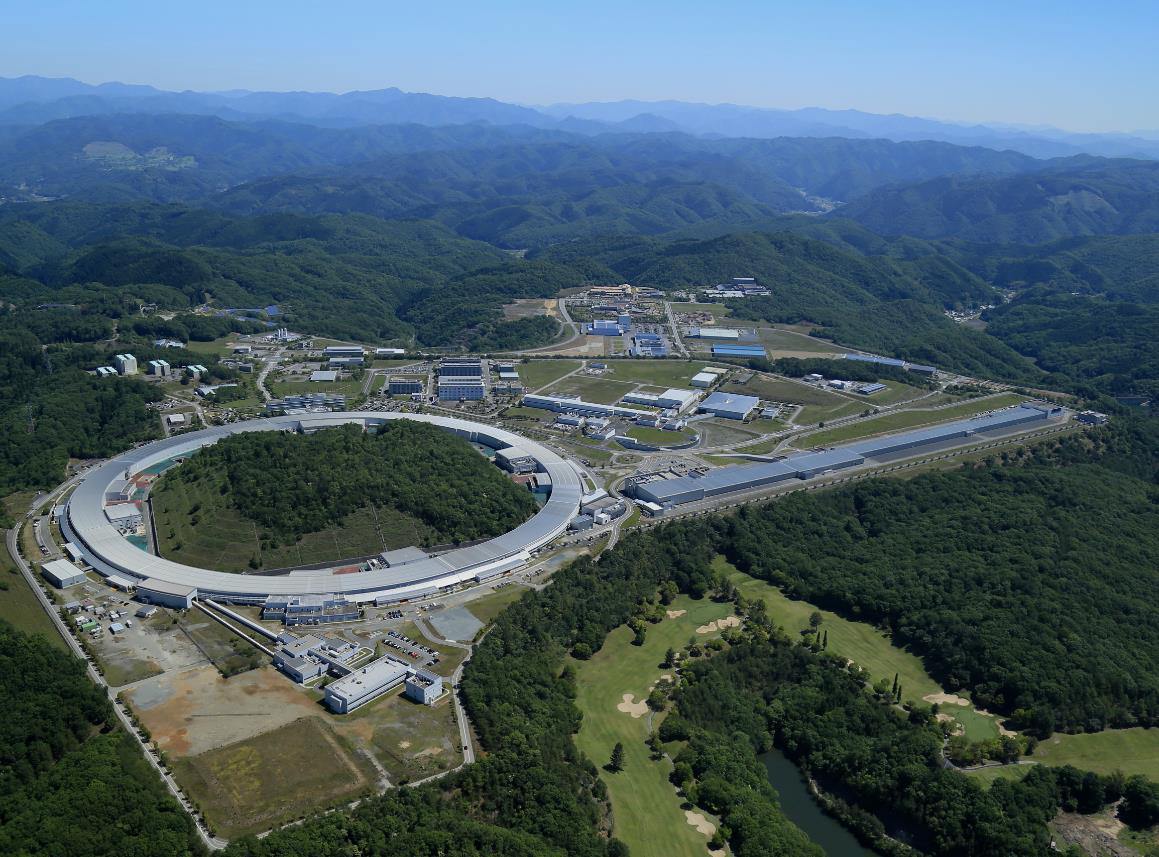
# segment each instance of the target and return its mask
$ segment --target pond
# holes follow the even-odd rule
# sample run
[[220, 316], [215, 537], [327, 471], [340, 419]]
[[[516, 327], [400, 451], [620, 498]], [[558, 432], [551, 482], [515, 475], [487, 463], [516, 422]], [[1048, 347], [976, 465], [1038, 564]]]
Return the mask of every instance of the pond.
[[874, 857], [875, 853], [859, 843], [855, 836], [835, 819], [825, 813], [809, 792], [805, 778], [796, 765], [775, 748], [761, 757], [770, 782], [779, 793], [782, 812], [831, 857]]

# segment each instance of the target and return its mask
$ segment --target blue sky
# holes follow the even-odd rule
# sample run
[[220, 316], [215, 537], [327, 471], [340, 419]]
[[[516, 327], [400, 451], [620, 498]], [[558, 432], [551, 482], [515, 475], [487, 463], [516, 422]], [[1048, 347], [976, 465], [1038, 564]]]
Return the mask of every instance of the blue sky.
[[961, 120], [1053, 125], [1072, 130], [1159, 130], [1159, 3], [1125, 0], [969, 2], [782, 2], [651, 0], [582, 3], [444, 0], [426, 3], [280, 0], [206, 0], [196, 3], [52, 0], [22, 3], [8, 0], [4, 13], [5, 46], [0, 55], [0, 75], [36, 74], [152, 84], [167, 89], [347, 90], [392, 87], [442, 94], [488, 96], [527, 104], [632, 98], [724, 102], [786, 108], [818, 106]]

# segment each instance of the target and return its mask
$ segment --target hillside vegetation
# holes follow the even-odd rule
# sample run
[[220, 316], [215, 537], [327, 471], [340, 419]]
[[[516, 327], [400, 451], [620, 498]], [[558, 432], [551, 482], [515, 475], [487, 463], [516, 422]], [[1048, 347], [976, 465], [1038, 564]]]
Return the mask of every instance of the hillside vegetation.
[[[426, 544], [455, 543], [494, 536], [515, 528], [538, 508], [530, 492], [514, 484], [465, 441], [438, 428], [413, 421], [389, 421], [376, 435], [351, 424], [306, 435], [259, 432], [233, 435], [203, 449], [159, 480], [152, 493], [160, 533], [187, 521], [191, 529], [206, 528], [208, 537], [226, 509], [257, 526], [262, 547], [271, 548], [300, 541], [304, 536], [338, 526], [356, 512], [372, 506], [403, 515], [404, 521], [391, 521], [394, 527], [406, 526], [406, 518], [418, 523]], [[171, 556], [181, 558], [181, 541], [170, 546]]]

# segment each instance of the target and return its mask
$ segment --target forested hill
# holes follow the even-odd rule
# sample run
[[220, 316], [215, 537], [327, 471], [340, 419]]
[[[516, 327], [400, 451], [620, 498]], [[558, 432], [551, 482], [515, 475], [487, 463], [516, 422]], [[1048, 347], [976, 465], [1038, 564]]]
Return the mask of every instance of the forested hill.
[[0, 209], [0, 261], [23, 278], [0, 281], [4, 296], [33, 304], [62, 300], [61, 295], [112, 292], [125, 312], [135, 311], [138, 299], [159, 303], [167, 309], [188, 309], [211, 300], [222, 307], [281, 305], [283, 322], [302, 331], [359, 340], [442, 346], [471, 346], [479, 336], [503, 336], [502, 305], [520, 297], [547, 297], [583, 283], [582, 273], [550, 262], [527, 262], [483, 243], [459, 237], [441, 225], [427, 221], [389, 221], [358, 215], [305, 216], [290, 214], [241, 217], [178, 206], [51, 204]]
[[1079, 159], [1072, 164], [1065, 161], [1037, 172], [1005, 177], [973, 177], [945, 176], [927, 181], [875, 190], [841, 208], [838, 216], [854, 220], [882, 235], [907, 235], [927, 238], [952, 237], [987, 243], [1042, 243], [1073, 236], [1113, 234], [1150, 233], [1159, 231], [1159, 162]]
[[255, 432], [233, 435], [202, 449], [159, 481], [153, 492], [155, 505], [166, 506], [170, 494], [181, 494], [183, 486], [201, 486], [198, 496], [204, 498], [192, 512], [212, 527], [216, 508], [231, 508], [262, 527], [268, 539], [291, 543], [304, 534], [320, 531], [340, 522], [354, 511], [372, 505], [392, 509], [419, 521], [433, 532], [436, 544], [465, 541], [495, 536], [515, 528], [538, 509], [535, 500], [525, 488], [516, 485], [464, 440], [431, 425], [407, 420], [390, 421], [375, 435], [354, 426], [337, 427], [306, 435]]

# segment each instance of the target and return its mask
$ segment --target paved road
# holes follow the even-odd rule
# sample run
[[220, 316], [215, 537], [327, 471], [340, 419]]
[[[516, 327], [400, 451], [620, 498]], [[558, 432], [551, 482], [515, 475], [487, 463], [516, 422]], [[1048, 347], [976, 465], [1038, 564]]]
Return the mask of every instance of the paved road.
[[196, 810], [167, 771], [161, 766], [134, 726], [126, 708], [116, 700], [117, 691], [109, 686], [61, 619], [57, 611], [34, 578], [31, 570], [18, 550], [18, 527], [5, 532], [8, 552], [21, 571], [35, 595], [72, 651], [85, 662], [89, 676], [98, 686], [104, 689], [112, 704], [113, 709], [127, 733], [136, 739], [149, 763], [161, 778], [168, 790], [194, 821], [198, 834], [206, 846], [213, 850], [220, 850], [228, 844], [226, 840], [212, 836], [198, 820]]

